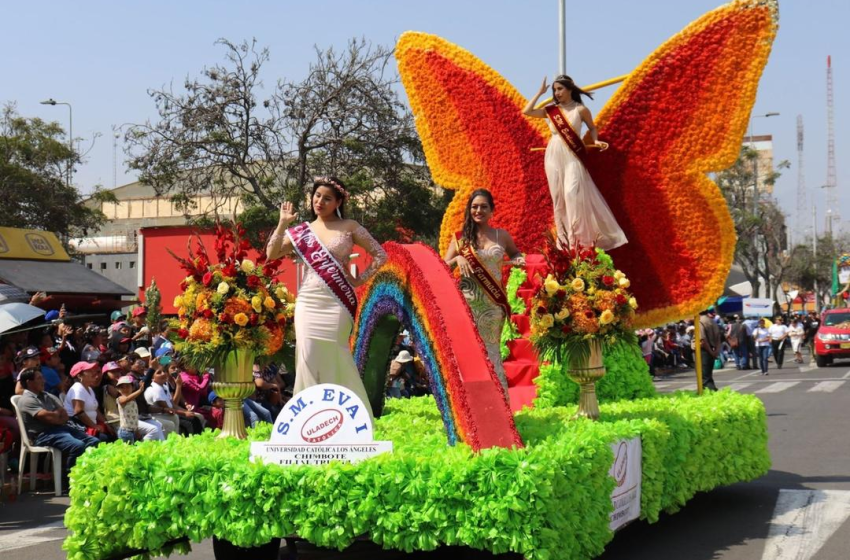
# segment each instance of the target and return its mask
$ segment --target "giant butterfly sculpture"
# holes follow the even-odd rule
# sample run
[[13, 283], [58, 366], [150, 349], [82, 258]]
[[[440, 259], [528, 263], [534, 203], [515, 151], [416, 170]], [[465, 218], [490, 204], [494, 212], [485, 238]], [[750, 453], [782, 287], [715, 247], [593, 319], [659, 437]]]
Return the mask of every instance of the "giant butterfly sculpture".
[[[734, 226], [722, 195], [706, 173], [728, 168], [738, 156], [760, 77], [778, 27], [777, 0], [736, 0], [702, 16], [662, 45], [631, 73], [596, 117], [600, 138], [611, 144], [606, 152], [591, 151], [588, 168], [630, 242], [611, 252], [616, 264], [632, 279], [632, 289], [640, 304], [635, 326], [650, 326], [687, 317], [712, 304], [721, 292], [732, 261], [736, 240]], [[544, 173], [543, 152], [532, 149], [545, 146], [550, 134], [544, 120], [526, 118], [520, 113], [527, 100], [499, 74], [470, 53], [436, 36], [410, 31], [399, 38], [396, 56], [433, 178], [440, 186], [457, 191], [441, 226], [440, 247], [444, 251], [453, 232], [461, 229], [465, 201], [474, 188], [489, 187], [497, 201], [496, 225], [507, 229], [523, 251], [533, 252], [542, 246], [545, 233], [553, 226], [552, 206]]]

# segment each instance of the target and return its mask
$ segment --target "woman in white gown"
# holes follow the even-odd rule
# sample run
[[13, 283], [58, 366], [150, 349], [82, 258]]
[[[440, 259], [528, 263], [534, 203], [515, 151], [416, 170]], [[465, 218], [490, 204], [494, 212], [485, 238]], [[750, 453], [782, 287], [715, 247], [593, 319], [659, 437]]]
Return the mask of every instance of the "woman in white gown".
[[[500, 341], [504, 322], [507, 317], [507, 299], [502, 288], [502, 267], [505, 263], [520, 266], [525, 264], [523, 256], [506, 230], [494, 228], [488, 224], [496, 207], [492, 195], [487, 189], [478, 189], [471, 194], [466, 207], [463, 229], [449, 245], [444, 260], [450, 266], [457, 266], [461, 274], [460, 289], [469, 305], [479, 333], [485, 345], [488, 356], [507, 395], [508, 384], [500, 353]], [[481, 282], [488, 283], [487, 273], [493, 281], [493, 292], [489, 292]], [[481, 270], [476, 275], [475, 263], [469, 260], [479, 261], [486, 273]], [[506, 255], [510, 256], [510, 261], [505, 262]]]
[[[353, 326], [353, 318], [356, 303], [350, 306], [344, 294], [353, 294], [352, 288], [363, 284], [386, 260], [386, 254], [378, 242], [357, 221], [344, 219], [344, 206], [348, 194], [341, 181], [332, 177], [317, 177], [314, 182], [311, 204], [314, 221], [287, 230], [296, 218], [292, 203], [284, 202], [280, 209], [280, 221], [267, 246], [268, 259], [275, 259], [294, 252], [302, 253], [292, 231], [299, 229], [315, 242], [312, 246], [326, 249], [333, 258], [326, 257], [325, 262], [333, 271], [335, 264], [345, 278], [322, 277], [323, 269], [305, 264], [300, 288], [297, 295], [294, 322], [296, 338], [296, 376], [294, 393], [320, 383], [332, 383], [346, 387], [358, 395], [372, 416], [369, 399], [349, 348], [349, 339]], [[350, 277], [348, 261], [355, 244], [367, 251], [372, 257], [371, 265], [357, 278]]]
[[[589, 109], [582, 104], [581, 95], [592, 96], [582, 90], [566, 75], [557, 76], [552, 86], [553, 98], [557, 104], [536, 110], [537, 101], [548, 89], [545, 77], [537, 95], [529, 101], [523, 112], [527, 116], [547, 119], [552, 135], [546, 149], [544, 164], [554, 208], [554, 215], [558, 238], [561, 244], [599, 247], [604, 250], [610, 250], [627, 243], [627, 239], [582, 161], [585, 149], [607, 150], [608, 145], [598, 140], [597, 131]], [[585, 145], [581, 139], [581, 124], [587, 125], [592, 143]], [[564, 118], [559, 127], [551, 117], [558, 118], [559, 112]], [[568, 139], [575, 139], [572, 148]]]

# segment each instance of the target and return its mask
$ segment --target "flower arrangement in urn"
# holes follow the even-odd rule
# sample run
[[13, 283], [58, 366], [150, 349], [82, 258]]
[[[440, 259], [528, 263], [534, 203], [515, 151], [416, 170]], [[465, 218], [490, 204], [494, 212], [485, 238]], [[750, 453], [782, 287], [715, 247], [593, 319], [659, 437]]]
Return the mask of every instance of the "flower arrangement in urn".
[[553, 361], [567, 368], [568, 373], [582, 388], [579, 416], [599, 417], [593, 385], [604, 373], [602, 354], [605, 348], [621, 340], [637, 342], [632, 325], [638, 305], [636, 299], [629, 293], [630, 282], [626, 275], [616, 269], [610, 256], [599, 248], [578, 246], [560, 247], [550, 235], [544, 249], [548, 270], [545, 278], [538, 273], [532, 281], [534, 291], [529, 307], [531, 334], [530, 338], [542, 359]]
[[228, 428], [228, 412], [238, 404], [238, 419], [242, 420], [241, 399], [253, 392], [252, 368], [255, 360], [264, 362], [280, 358], [283, 351], [287, 324], [294, 314], [294, 297], [283, 284], [274, 280], [282, 260], [267, 261], [262, 252], [255, 263], [247, 257], [250, 246], [243, 227], [237, 224], [234, 230], [218, 225], [216, 229], [215, 252], [218, 262], [213, 263], [199, 238], [196, 252], [189, 241], [189, 258], [175, 257], [187, 275], [181, 284], [182, 293], [174, 298], [179, 318], [175, 322], [175, 350], [188, 362], [201, 369], [211, 366], [215, 368], [214, 390], [225, 399], [225, 434], [244, 438], [244, 424], [232, 427], [237, 433]]

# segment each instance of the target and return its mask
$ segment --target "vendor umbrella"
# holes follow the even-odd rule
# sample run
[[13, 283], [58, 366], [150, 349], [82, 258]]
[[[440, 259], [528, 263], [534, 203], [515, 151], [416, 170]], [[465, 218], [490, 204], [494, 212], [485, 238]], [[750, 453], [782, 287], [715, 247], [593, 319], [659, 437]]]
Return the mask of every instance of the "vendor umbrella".
[[8, 303], [0, 305], [0, 333], [11, 330], [27, 322], [45, 315], [45, 310], [23, 303]]

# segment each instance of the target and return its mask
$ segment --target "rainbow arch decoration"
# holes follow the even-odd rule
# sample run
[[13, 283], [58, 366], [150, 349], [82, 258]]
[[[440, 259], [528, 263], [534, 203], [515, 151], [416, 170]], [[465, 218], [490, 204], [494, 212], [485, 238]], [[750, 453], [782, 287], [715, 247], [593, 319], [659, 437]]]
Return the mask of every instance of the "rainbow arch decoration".
[[[698, 18], [651, 53], [629, 76], [596, 117], [600, 137], [611, 145], [606, 152], [591, 151], [587, 167], [630, 242], [610, 254], [631, 280], [633, 292], [640, 304], [635, 326], [651, 326], [692, 316], [712, 304], [721, 293], [733, 259], [736, 234], [725, 200], [707, 173], [727, 168], [737, 159], [758, 86], [778, 28], [778, 0], [734, 0]], [[400, 37], [396, 50], [400, 74], [412, 108], [429, 167], [437, 184], [456, 192], [444, 218], [440, 235], [440, 249], [444, 252], [453, 232], [461, 229], [465, 201], [474, 188], [487, 187], [493, 192], [497, 208], [494, 225], [508, 230], [522, 251], [537, 252], [553, 222], [552, 206], [544, 170], [544, 152], [531, 150], [545, 146], [550, 134], [544, 120], [521, 115], [526, 99], [501, 75], [471, 53], [439, 37], [421, 32], [407, 32]]]
[[522, 447], [523, 443], [517, 430], [503, 389], [493, 369], [466, 302], [457, 287], [456, 280], [438, 254], [431, 248], [422, 244], [403, 245], [389, 242], [383, 245], [389, 259], [370, 280], [358, 290], [360, 302], [353, 332], [353, 353], [356, 364], [363, 377], [373, 409], [378, 416], [382, 409], [391, 345], [401, 325], [408, 329], [417, 354], [422, 360], [451, 445], [464, 441], [475, 451], [491, 447]]

